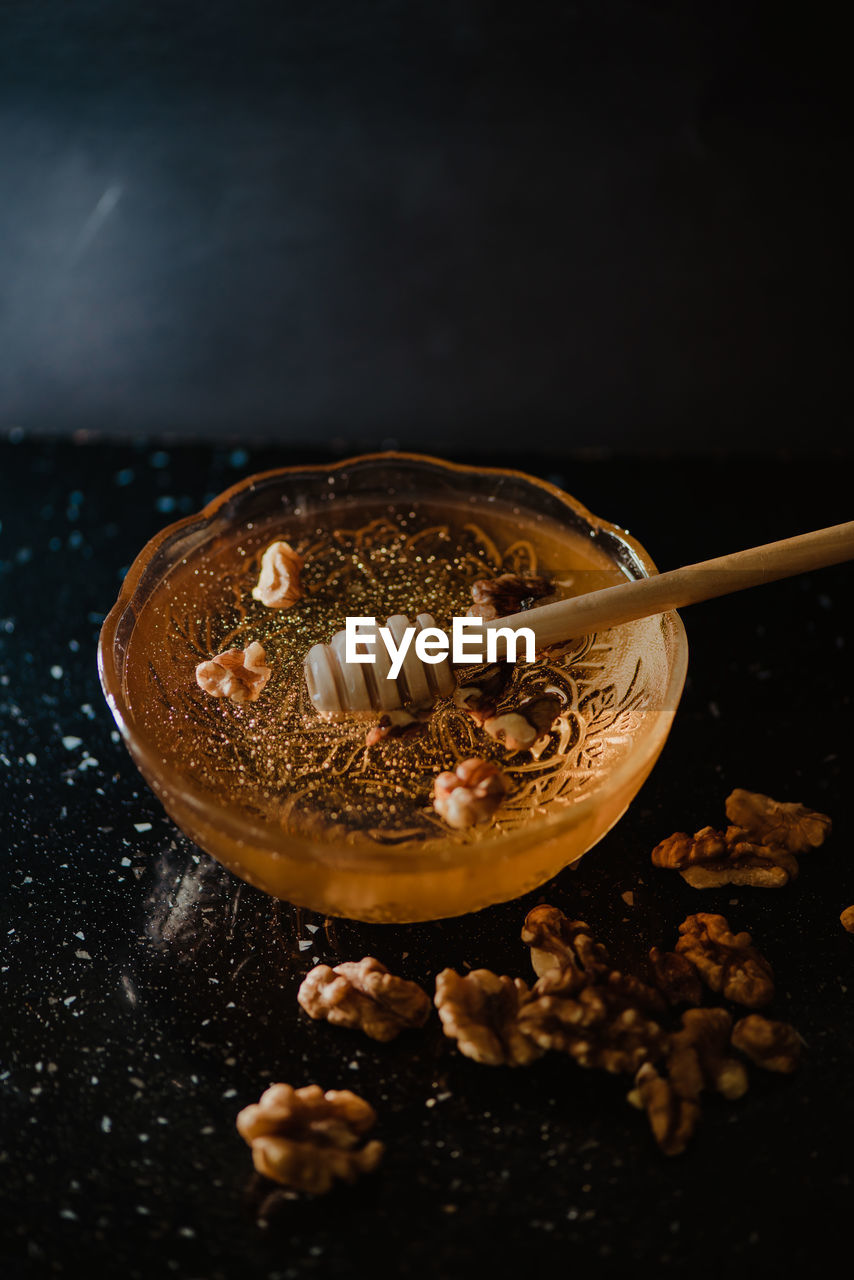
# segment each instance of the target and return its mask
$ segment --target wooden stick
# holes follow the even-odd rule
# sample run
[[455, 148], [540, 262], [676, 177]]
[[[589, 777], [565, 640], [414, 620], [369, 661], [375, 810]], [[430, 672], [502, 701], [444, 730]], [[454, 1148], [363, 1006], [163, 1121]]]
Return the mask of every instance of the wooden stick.
[[814, 569], [830, 566], [854, 558], [854, 525], [852, 521], [693, 564], [652, 577], [631, 581], [487, 622], [487, 629], [528, 627], [534, 630], [538, 648], [638, 619], [658, 614]]
[[[634, 580], [483, 623], [484, 631], [527, 627], [534, 631], [538, 648], [789, 576], [854, 558], [854, 521], [695, 564], [649, 578]], [[438, 667], [424, 665], [413, 649], [407, 654], [402, 681], [390, 679], [387, 661], [382, 692], [374, 676], [367, 681], [361, 665], [344, 662], [344, 632], [339, 632], [329, 644], [314, 644], [304, 661], [309, 694], [317, 710], [326, 715], [367, 714], [378, 709], [396, 708], [414, 699], [413, 687], [432, 688], [433, 697], [449, 691], [450, 669], [441, 673], [441, 687], [437, 685]], [[506, 653], [505, 637], [499, 634], [496, 647], [499, 655]], [[433, 626], [433, 619], [428, 615], [419, 615], [417, 625]], [[387, 622], [405, 627], [409, 619], [398, 615]], [[474, 648], [474, 636], [467, 642]]]

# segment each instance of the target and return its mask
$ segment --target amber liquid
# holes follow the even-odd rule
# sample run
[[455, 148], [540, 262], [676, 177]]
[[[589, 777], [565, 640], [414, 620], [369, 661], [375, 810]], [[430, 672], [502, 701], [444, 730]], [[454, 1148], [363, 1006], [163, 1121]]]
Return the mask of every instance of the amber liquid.
[[[365, 721], [323, 722], [309, 704], [302, 666], [308, 648], [344, 627], [346, 616], [432, 613], [441, 627], [470, 608], [472, 582], [504, 572], [544, 574], [555, 581], [558, 594], [569, 596], [613, 584], [623, 578], [603, 552], [580, 535], [518, 513], [500, 506], [348, 506], [331, 502], [322, 513], [239, 527], [175, 567], [149, 600], [134, 628], [125, 675], [126, 695], [136, 726], [174, 773], [248, 818], [292, 833], [343, 842], [369, 839], [384, 844], [449, 837], [462, 842], [512, 830], [554, 805], [565, 805], [596, 780], [604, 734], [628, 708], [614, 704], [610, 721], [603, 646], [594, 636], [553, 651], [532, 665], [518, 664], [503, 705], [507, 710], [535, 691], [554, 686], [565, 695], [566, 711], [534, 752], [509, 753], [447, 699], [440, 700], [421, 734], [365, 747]], [[452, 834], [431, 808], [434, 775], [471, 754], [497, 760], [509, 773], [514, 790], [489, 829]], [[273, 676], [255, 703], [238, 705], [206, 695], [195, 682], [195, 665], [228, 647], [244, 647], [253, 640], [262, 642]], [[264, 548], [275, 538], [285, 538], [304, 556], [303, 596], [290, 610], [269, 609], [251, 598]]]

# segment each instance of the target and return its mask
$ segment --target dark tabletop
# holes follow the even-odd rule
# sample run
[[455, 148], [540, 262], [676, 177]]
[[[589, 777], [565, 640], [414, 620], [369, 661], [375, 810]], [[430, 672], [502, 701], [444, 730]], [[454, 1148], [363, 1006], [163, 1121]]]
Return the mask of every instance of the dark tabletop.
[[[692, 658], [686, 691], [661, 761], [624, 820], [579, 866], [529, 898], [459, 919], [399, 928], [329, 922], [273, 901], [224, 872], [177, 831], [131, 765], [101, 697], [94, 664], [97, 633], [129, 562], [155, 530], [253, 469], [321, 458], [319, 453], [36, 443], [25, 438], [0, 446], [0, 798], [2, 808], [3, 1194], [5, 1274], [80, 1273], [96, 1263], [100, 1274], [139, 1277], [465, 1276], [525, 1271], [589, 1274], [648, 1263], [660, 1274], [753, 1274], [814, 1267], [851, 1209], [854, 940], [839, 926], [839, 911], [854, 900], [851, 813], [851, 569], [841, 567], [694, 608], [686, 616]], [[312, 962], [376, 955], [395, 971], [429, 985], [439, 967], [468, 964], [528, 977], [519, 929], [526, 910], [542, 897], [587, 920], [624, 963], [637, 962], [652, 943], [673, 944], [679, 922], [692, 910], [721, 910], [735, 928], [748, 928], [777, 971], [776, 1015], [794, 1022], [807, 1043], [805, 1064], [791, 1079], [753, 1072], [750, 1093], [737, 1104], [708, 1100], [701, 1130], [686, 1156], [668, 1161], [656, 1151], [644, 1118], [625, 1104], [625, 1081], [581, 1070], [558, 1055], [519, 1070], [482, 1068], [458, 1055], [434, 1022], [387, 1047], [306, 1019], [295, 1006], [295, 986]], [[525, 467], [563, 482], [595, 511], [626, 525], [664, 567], [850, 518], [851, 463], [605, 459], [554, 464], [527, 456]], [[277, 1080], [353, 1088], [375, 1105], [387, 1154], [379, 1173], [316, 1203], [269, 1195], [233, 1125], [237, 1111]], [[701, 895], [649, 862], [649, 850], [666, 833], [722, 821], [724, 797], [737, 785], [804, 802], [832, 814], [835, 832], [825, 848], [803, 859], [799, 881], [778, 892], [728, 888]]]

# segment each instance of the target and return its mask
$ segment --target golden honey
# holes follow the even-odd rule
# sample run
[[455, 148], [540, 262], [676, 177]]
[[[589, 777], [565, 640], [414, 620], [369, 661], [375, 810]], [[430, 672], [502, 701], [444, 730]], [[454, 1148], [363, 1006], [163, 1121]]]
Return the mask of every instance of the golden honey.
[[[352, 718], [332, 725], [319, 718], [308, 700], [303, 673], [303, 659], [311, 645], [342, 628], [348, 615], [430, 612], [444, 628], [471, 606], [471, 583], [505, 572], [546, 574], [566, 596], [610, 584], [620, 577], [603, 553], [551, 529], [521, 530], [511, 514], [493, 508], [488, 520], [467, 518], [468, 512], [420, 506], [359, 513], [359, 522], [338, 526], [332, 505], [326, 523], [278, 522], [246, 529], [172, 571], [140, 615], [127, 667], [127, 699], [134, 718], [165, 761], [200, 788], [250, 817], [296, 833], [351, 841], [360, 834], [382, 844], [435, 838], [478, 839], [489, 833], [452, 834], [434, 813], [430, 798], [434, 776], [470, 754], [494, 759], [510, 772], [514, 792], [497, 819], [496, 832], [508, 831], [549, 803], [566, 803], [594, 769], [577, 704], [576, 677], [582, 646], [516, 669], [505, 703], [508, 708], [546, 685], [559, 689], [568, 705], [543, 754], [507, 753], [448, 699], [440, 700], [421, 732], [365, 748], [365, 722]], [[195, 665], [226, 648], [247, 646], [252, 640], [262, 642], [273, 675], [256, 703], [236, 704], [207, 696], [195, 683]], [[302, 598], [287, 610], [271, 609], [251, 598], [264, 548], [277, 537], [286, 538], [305, 559]]]

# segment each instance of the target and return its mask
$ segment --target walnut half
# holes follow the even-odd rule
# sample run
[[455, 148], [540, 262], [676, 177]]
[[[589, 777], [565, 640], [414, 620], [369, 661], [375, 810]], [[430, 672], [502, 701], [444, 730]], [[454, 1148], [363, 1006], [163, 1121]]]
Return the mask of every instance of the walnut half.
[[684, 1097], [695, 1087], [698, 1094], [704, 1088], [716, 1091], [728, 1100], [737, 1100], [748, 1090], [748, 1078], [745, 1066], [728, 1052], [732, 1023], [730, 1014], [721, 1008], [687, 1009], [682, 1016], [682, 1029], [672, 1035], [667, 1061], [668, 1073], [671, 1080], [677, 1081]]
[[654, 1138], [665, 1156], [679, 1155], [684, 1151], [700, 1120], [700, 1097], [704, 1090], [713, 1089], [731, 1101], [744, 1095], [748, 1087], [747, 1073], [743, 1065], [727, 1053], [732, 1022], [730, 1015], [721, 1009], [689, 1009], [682, 1015], [682, 1028], [671, 1036], [664, 1070], [660, 1071], [650, 1062], [644, 1063], [637, 1072], [634, 1088], [627, 1097], [631, 1104], [646, 1111]]
[[770, 1071], [788, 1074], [795, 1070], [799, 1062], [802, 1046], [802, 1041], [796, 1030], [789, 1024], [768, 1019], [760, 1015], [752, 1014], [737, 1022], [732, 1033], [732, 1044], [758, 1066]]
[[548, 975], [562, 974], [561, 991], [569, 995], [569, 988], [579, 989], [589, 981], [610, 971], [612, 966], [606, 947], [592, 938], [590, 928], [583, 920], [570, 920], [558, 908], [545, 904], [532, 908], [526, 917], [521, 934], [522, 941], [530, 947], [531, 962], [537, 976], [542, 979]]
[[694, 967], [709, 988], [731, 1000], [751, 1008], [761, 1007], [770, 1002], [774, 994], [773, 972], [769, 963], [751, 943], [751, 935], [745, 931], [733, 935], [724, 916], [706, 913], [698, 913], [688, 917], [679, 927], [680, 937], [676, 945], [676, 952], [684, 956]]
[[797, 803], [783, 803], [761, 794], [735, 789], [726, 800], [726, 811], [730, 824], [724, 833], [707, 825], [692, 836], [678, 831], [656, 846], [652, 854], [653, 865], [679, 870], [682, 878], [694, 888], [703, 889], [734, 885], [767, 888], [780, 888], [798, 876], [798, 855], [820, 846], [832, 829], [829, 817]]
[[519, 1012], [531, 994], [523, 980], [495, 974], [486, 969], [474, 970], [463, 977], [451, 969], [444, 969], [436, 978], [435, 1004], [446, 1036], [456, 1041], [461, 1053], [479, 1063], [490, 1065], [525, 1065], [541, 1057], [545, 1050], [526, 1037], [519, 1025]]
[[827, 815], [810, 809], [799, 803], [780, 802], [760, 793], [752, 793], [739, 788], [732, 792], [726, 802], [726, 813], [731, 823], [746, 830], [752, 838], [766, 846], [778, 848], [790, 854], [802, 854], [820, 846], [831, 832], [831, 820]]
[[483, 726], [488, 735], [512, 751], [528, 749], [548, 734], [562, 707], [562, 699], [555, 694], [544, 693], [525, 700], [512, 710], [486, 719]]
[[546, 976], [535, 985], [532, 997], [520, 1010], [519, 1023], [524, 1034], [542, 1049], [567, 1053], [581, 1066], [602, 1069], [610, 1073], [634, 1072], [643, 1062], [660, 1057], [666, 1043], [666, 1036], [658, 1023], [649, 1013], [644, 997], [648, 989], [638, 980], [615, 971], [604, 982], [592, 982], [571, 994], [565, 994]]
[[586, 922], [569, 920], [558, 908], [543, 904], [529, 911], [522, 930], [522, 940], [530, 946], [532, 963], [538, 978], [529, 1000], [520, 1011], [520, 1023], [526, 1035], [545, 1049], [567, 1053], [581, 1065], [616, 1072], [635, 1070], [646, 1059], [655, 1058], [662, 1051], [665, 1038], [657, 1019], [667, 1008], [660, 994], [637, 977], [616, 970], [605, 946], [593, 938]]
[[725, 858], [728, 852], [725, 834], [715, 830], [710, 826], [706, 826], [691, 836], [684, 832], [676, 832], [662, 841], [653, 849], [651, 857], [653, 865], [663, 868], [681, 870], [690, 865]]
[[494, 763], [476, 757], [467, 759], [458, 764], [454, 772], [447, 771], [438, 775], [434, 782], [433, 804], [437, 813], [454, 829], [464, 829], [491, 818], [509, 790], [509, 783], [501, 769]]
[[271, 676], [271, 669], [265, 665], [266, 655], [263, 647], [258, 641], [250, 643], [245, 649], [229, 649], [197, 665], [195, 673], [197, 683], [204, 692], [214, 697], [227, 697], [231, 701], [238, 704], [256, 701]]
[[685, 1097], [681, 1096], [675, 1084], [659, 1072], [652, 1063], [648, 1062], [641, 1065], [636, 1075], [634, 1087], [628, 1095], [628, 1100], [633, 1106], [646, 1112], [654, 1139], [663, 1153], [668, 1156], [680, 1155], [684, 1152], [699, 1122], [701, 1114], [699, 1101], [692, 1095]]
[[739, 827], [730, 826], [724, 833], [707, 826], [690, 836], [683, 832], [675, 833], [659, 844], [652, 852], [653, 865], [679, 870], [683, 879], [693, 887], [700, 889], [721, 887], [727, 885], [773, 888], [782, 887], [798, 875], [797, 859], [786, 851], [761, 845], [749, 839], [746, 831]]
[[383, 1144], [374, 1140], [359, 1148], [358, 1143], [376, 1121], [375, 1111], [367, 1102], [348, 1090], [324, 1092], [317, 1084], [295, 1089], [288, 1084], [278, 1083], [270, 1086], [256, 1103], [244, 1108], [237, 1117], [237, 1130], [252, 1149], [253, 1164], [260, 1174], [290, 1188], [312, 1194], [327, 1193], [338, 1179], [352, 1183], [358, 1175], [375, 1170], [382, 1156]]
[[345, 962], [332, 968], [322, 963], [309, 971], [298, 991], [298, 1003], [315, 1020], [324, 1019], [333, 1025], [360, 1029], [372, 1039], [382, 1042], [390, 1041], [404, 1029], [421, 1027], [429, 1016], [431, 1005], [429, 997], [417, 984], [393, 975], [377, 959], [366, 957], [358, 962]]
[[304, 562], [303, 558], [285, 541], [278, 540], [270, 544], [263, 553], [259, 580], [252, 592], [252, 597], [269, 608], [288, 609], [302, 596], [300, 577]]

